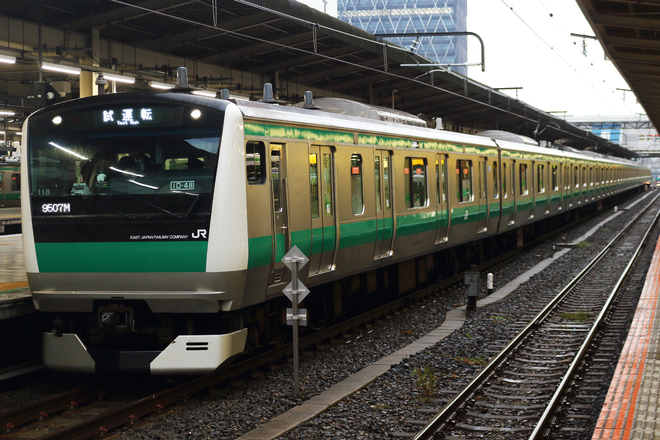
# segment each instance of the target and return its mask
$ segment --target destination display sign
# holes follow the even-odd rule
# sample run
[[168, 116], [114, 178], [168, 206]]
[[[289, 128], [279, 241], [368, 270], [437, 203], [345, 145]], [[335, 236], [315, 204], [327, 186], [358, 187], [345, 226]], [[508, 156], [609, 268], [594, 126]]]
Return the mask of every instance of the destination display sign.
[[183, 124], [183, 107], [161, 106], [142, 106], [130, 107], [114, 107], [95, 109], [91, 111], [92, 121], [92, 125], [97, 128], [104, 127], [111, 128], [136, 128], [142, 126], [156, 127], [161, 126], [175, 127]]

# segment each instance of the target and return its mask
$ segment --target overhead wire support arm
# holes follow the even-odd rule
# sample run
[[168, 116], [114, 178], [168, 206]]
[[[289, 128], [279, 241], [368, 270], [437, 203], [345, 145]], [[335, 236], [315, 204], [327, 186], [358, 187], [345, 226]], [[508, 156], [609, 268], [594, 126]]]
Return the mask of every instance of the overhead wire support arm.
[[474, 36], [479, 40], [481, 48], [481, 63], [482, 71], [485, 71], [485, 52], [484, 43], [481, 37], [477, 34], [473, 32], [467, 31], [452, 31], [448, 32], [430, 32], [408, 33], [377, 33], [373, 35], [377, 38], [383, 38], [400, 37], [413, 36], [417, 38], [422, 37], [447, 36]]

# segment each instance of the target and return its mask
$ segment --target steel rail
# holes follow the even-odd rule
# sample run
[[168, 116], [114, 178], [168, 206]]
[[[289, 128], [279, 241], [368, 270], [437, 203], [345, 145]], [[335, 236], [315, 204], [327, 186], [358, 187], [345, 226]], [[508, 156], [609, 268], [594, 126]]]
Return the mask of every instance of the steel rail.
[[628, 277], [635, 263], [638, 259], [648, 239], [660, 216], [660, 210], [659, 210], [644, 235], [617, 282], [613, 287], [599, 315], [592, 326], [569, 368], [549, 402], [549, 403], [534, 429], [529, 437], [529, 440], [535, 440], [543, 438], [546, 434], [547, 429], [549, 429], [555, 414], [560, 406], [563, 398], [567, 392], [578, 370], [606, 319], [608, 313], [623, 287], [624, 282]]
[[614, 245], [656, 201], [660, 195], [656, 195], [633, 219], [628, 222], [625, 226], [587, 265], [579, 274], [575, 277], [540, 311], [538, 315], [509, 342], [503, 350], [499, 353], [472, 379], [468, 385], [443, 407], [439, 413], [413, 437], [413, 440], [432, 440], [436, 432], [443, 428], [466, 402], [508, 358], [522, 343], [526, 338], [530, 336], [553, 311], [579, 282], [584, 279], [593, 268], [609, 251]]

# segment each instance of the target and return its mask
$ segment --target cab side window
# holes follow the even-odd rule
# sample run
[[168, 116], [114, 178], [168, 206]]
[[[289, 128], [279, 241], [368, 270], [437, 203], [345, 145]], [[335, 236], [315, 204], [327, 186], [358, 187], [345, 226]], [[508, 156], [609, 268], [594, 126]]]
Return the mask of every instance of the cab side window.
[[266, 179], [264, 158], [265, 156], [265, 146], [263, 142], [253, 142], [251, 141], [246, 144], [246, 171], [248, 184], [254, 185], [257, 184], [263, 184]]

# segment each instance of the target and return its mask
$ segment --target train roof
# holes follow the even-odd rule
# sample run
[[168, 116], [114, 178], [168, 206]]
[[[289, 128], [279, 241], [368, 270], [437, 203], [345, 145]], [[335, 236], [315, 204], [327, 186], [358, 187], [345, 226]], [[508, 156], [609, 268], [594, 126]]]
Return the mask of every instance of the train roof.
[[278, 122], [319, 125], [340, 130], [352, 130], [366, 132], [374, 132], [422, 140], [427, 139], [464, 145], [487, 147], [496, 149], [500, 147], [515, 151], [543, 155], [550, 155], [574, 160], [585, 159], [585, 155], [593, 160], [640, 165], [630, 160], [601, 155], [597, 153], [573, 152], [533, 145], [528, 141], [518, 139], [515, 135], [507, 140], [500, 132], [494, 133], [486, 132], [481, 135], [472, 135], [403, 124], [362, 116], [355, 116], [343, 113], [334, 113], [324, 110], [321, 105], [313, 109], [306, 109], [299, 106], [284, 106], [256, 101], [235, 101], [245, 117]]
[[257, 101], [235, 101], [245, 117], [251, 118], [290, 123], [319, 125], [340, 130], [349, 130], [373, 132], [406, 137], [413, 139], [418, 138], [425, 138], [443, 141], [497, 148], [497, 146], [491, 139], [453, 132], [397, 123], [386, 120], [368, 118], [346, 114], [329, 112], [321, 108], [309, 109], [291, 106], [284, 106], [269, 104]]
[[[95, 105], [100, 102], [111, 103], [117, 101], [151, 99], [158, 101], [173, 99], [191, 104], [204, 105], [224, 111], [228, 105], [236, 105], [245, 117], [267, 121], [305, 125], [315, 125], [337, 130], [354, 131], [387, 135], [422, 141], [427, 140], [458, 145], [497, 149], [501, 147], [509, 150], [533, 154], [554, 156], [575, 159], [585, 159], [586, 155], [581, 152], [572, 152], [526, 144], [521, 141], [503, 140], [501, 136], [480, 136], [423, 127], [407, 124], [419, 117], [373, 106], [362, 107], [363, 112], [357, 117], [342, 110], [331, 112], [333, 106], [338, 108], [337, 101], [318, 101], [325, 104], [327, 109], [316, 107], [312, 109], [291, 106], [286, 106], [265, 102], [202, 97], [181, 91], [177, 92], [167, 91], [154, 93], [137, 92], [88, 97], [57, 104], [35, 112], [28, 120], [44, 112], [55, 110], [61, 106], [82, 107], [88, 105]], [[639, 165], [630, 160], [606, 156], [608, 157], [589, 157], [596, 160]], [[399, 118], [398, 122], [393, 122], [392, 118]]]

